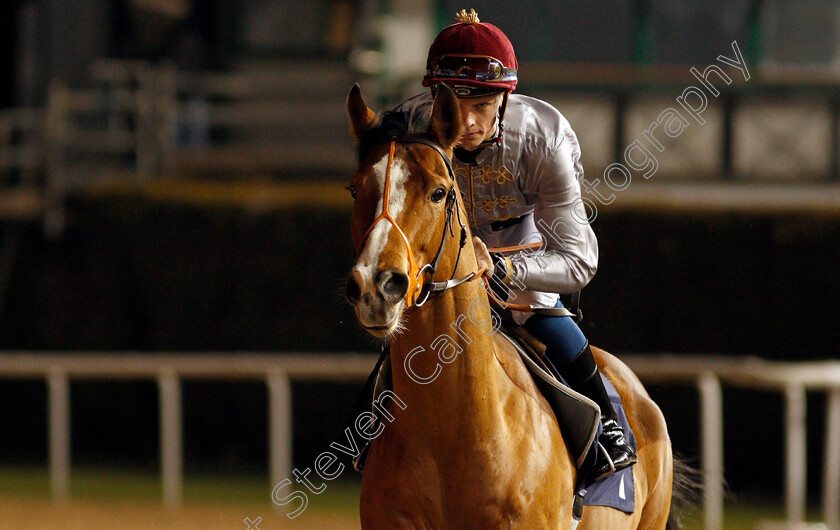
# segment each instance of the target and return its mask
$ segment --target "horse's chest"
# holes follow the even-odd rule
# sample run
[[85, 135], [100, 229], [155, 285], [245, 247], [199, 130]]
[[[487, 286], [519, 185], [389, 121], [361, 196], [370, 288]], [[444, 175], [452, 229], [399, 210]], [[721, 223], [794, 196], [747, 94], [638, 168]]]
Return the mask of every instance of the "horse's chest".
[[512, 473], [516, 467], [512, 462], [504, 464], [485, 459], [467, 466], [455, 465], [437, 468], [441, 472], [431, 472], [427, 466], [420, 469], [405, 463], [380, 484], [371, 484], [363, 501], [371, 509], [362, 511], [376, 515], [363, 523], [364, 528], [462, 528], [513, 529], [556, 528], [557, 509], [561, 504], [555, 492], [543, 488], [544, 480]]

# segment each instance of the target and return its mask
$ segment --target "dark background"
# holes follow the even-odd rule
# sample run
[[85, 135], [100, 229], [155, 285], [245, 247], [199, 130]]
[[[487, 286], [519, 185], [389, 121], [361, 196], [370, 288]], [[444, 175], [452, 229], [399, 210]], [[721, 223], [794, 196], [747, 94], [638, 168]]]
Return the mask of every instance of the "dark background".
[[[4, 297], [0, 298], [0, 351], [104, 351], [345, 352], [374, 352], [378, 345], [360, 330], [342, 295], [344, 277], [352, 262], [347, 208], [246, 209], [158, 202], [131, 195], [93, 196], [82, 193], [69, 197], [67, 230], [58, 238], [46, 239], [41, 221], [1, 223], [0, 234], [22, 233]], [[600, 244], [600, 270], [583, 294], [584, 331], [593, 343], [616, 354], [669, 352], [729, 356], [751, 355], [787, 361], [838, 358], [840, 218], [817, 210], [799, 214], [673, 213], [604, 207], [594, 225]], [[332, 12], [345, 3], [355, 17], [385, 14], [406, 2], [368, 2], [347, 0], [195, 2], [189, 15], [174, 22], [135, 13], [129, 0], [11, 0], [0, 4], [0, 107], [42, 105], [49, 81], [60, 78], [72, 86], [84, 84], [89, 63], [100, 56], [174, 61], [181, 68], [230, 68], [247, 61], [275, 61], [294, 71], [294, 61], [349, 64], [350, 43], [328, 44], [324, 36]], [[609, 65], [707, 65], [737, 40], [749, 64], [789, 63], [833, 72], [838, 39], [837, 1], [723, 1], [615, 0], [604, 2], [560, 1], [474, 1], [481, 16], [508, 31], [522, 63], [581, 63]], [[225, 382], [184, 382], [185, 462], [188, 471], [263, 472], [266, 468], [266, 392], [262, 382]], [[157, 389], [154, 382], [72, 382], [73, 463], [108, 463], [156, 470], [158, 455]], [[781, 496], [783, 462], [782, 400], [777, 394], [725, 388], [726, 477], [734, 493]], [[46, 395], [44, 382], [0, 380], [0, 462], [27, 463], [46, 462]], [[294, 384], [295, 464], [305, 467], [341, 433], [340, 424], [356, 384]], [[698, 455], [698, 401], [693, 388], [659, 386], [649, 389], [666, 414], [675, 448], [690, 457]], [[823, 398], [816, 394], [809, 399], [810, 481], [820, 487]], [[36, 60], [23, 61], [21, 19], [24, 8], [37, 8]], [[435, 30], [449, 23], [461, 2], [431, 1]], [[272, 22], [267, 39], [254, 38], [248, 24], [262, 15]], [[326, 182], [346, 182], [349, 174], [318, 174]], [[305, 179], [303, 175], [268, 175], [278, 182]], [[376, 38], [361, 36], [363, 47], [377, 48]]]

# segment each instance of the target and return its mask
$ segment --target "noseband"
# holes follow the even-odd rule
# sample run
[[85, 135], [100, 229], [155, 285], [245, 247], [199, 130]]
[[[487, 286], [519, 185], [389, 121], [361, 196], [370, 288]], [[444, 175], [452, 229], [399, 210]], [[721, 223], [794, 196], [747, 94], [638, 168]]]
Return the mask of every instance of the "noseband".
[[[384, 187], [382, 212], [373, 222], [363, 237], [361, 246], [375, 226], [384, 219], [388, 221], [398, 232], [408, 252], [409, 264], [409, 287], [405, 297], [406, 307], [421, 306], [432, 296], [436, 296], [449, 289], [480, 276], [483, 271], [475, 271], [459, 279], [453, 279], [467, 238], [466, 227], [457, 208], [454, 171], [450, 159], [439, 145], [422, 138], [399, 137], [391, 140]], [[439, 247], [432, 261], [420, 267], [415, 259], [410, 243], [405, 233], [389, 212], [390, 178], [395, 149], [397, 142], [423, 144], [435, 150], [443, 159], [452, 183], [446, 198], [446, 220]], [[428, 274], [430, 279], [434, 276], [446, 242], [447, 234], [455, 237], [452, 224], [453, 212], [457, 217], [461, 229], [458, 254], [450, 279], [442, 282], [423, 281], [423, 275]]]

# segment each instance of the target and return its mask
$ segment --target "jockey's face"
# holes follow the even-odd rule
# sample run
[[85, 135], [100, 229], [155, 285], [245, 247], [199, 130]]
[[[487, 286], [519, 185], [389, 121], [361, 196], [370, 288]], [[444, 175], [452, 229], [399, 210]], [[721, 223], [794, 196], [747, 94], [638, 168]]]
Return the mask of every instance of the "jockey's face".
[[458, 99], [462, 121], [464, 126], [464, 132], [457, 144], [461, 147], [468, 150], [474, 150], [479, 147], [481, 143], [492, 138], [496, 129], [496, 119], [503, 100], [503, 94], [500, 93], [483, 97]]

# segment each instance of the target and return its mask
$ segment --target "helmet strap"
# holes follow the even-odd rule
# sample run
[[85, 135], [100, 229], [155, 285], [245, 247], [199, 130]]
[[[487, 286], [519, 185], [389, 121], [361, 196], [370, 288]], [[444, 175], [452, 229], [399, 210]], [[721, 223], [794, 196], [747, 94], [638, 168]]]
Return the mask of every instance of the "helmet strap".
[[505, 90], [503, 96], [503, 100], [500, 106], [499, 111], [498, 130], [497, 143], [500, 143], [502, 138], [504, 125], [503, 126], [503, 121], [505, 113], [508, 100], [509, 91]]

